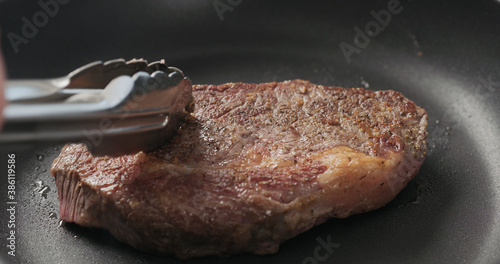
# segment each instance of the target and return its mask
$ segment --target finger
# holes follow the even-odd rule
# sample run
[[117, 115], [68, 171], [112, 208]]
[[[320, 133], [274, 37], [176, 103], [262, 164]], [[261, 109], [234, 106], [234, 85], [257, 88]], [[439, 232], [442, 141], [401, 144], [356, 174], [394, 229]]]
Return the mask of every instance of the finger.
[[0, 132], [1, 130], [4, 122], [3, 111], [5, 107], [6, 103], [4, 95], [5, 82], [6, 76], [5, 72], [4, 65], [3, 57], [1, 47], [1, 42], [0, 45]]

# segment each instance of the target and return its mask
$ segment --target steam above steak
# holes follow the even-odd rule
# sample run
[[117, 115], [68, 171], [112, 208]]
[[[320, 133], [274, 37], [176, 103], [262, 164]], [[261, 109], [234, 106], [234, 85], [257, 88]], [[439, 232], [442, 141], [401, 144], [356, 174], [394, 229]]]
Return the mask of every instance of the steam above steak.
[[259, 254], [270, 254], [278, 251], [280, 243], [332, 217], [342, 218], [382, 207], [395, 197], [417, 173], [426, 155], [427, 115], [425, 111], [396, 91], [372, 91], [321, 86], [300, 80], [277, 83], [251, 84], [237, 83], [194, 86], [195, 110], [172, 140], [156, 152], [114, 157], [93, 157], [82, 144], [67, 144], [53, 164], [52, 174], [55, 178], [59, 194], [61, 219], [84, 226], [104, 228], [110, 231], [116, 238], [144, 251], [186, 258], [207, 255], [225, 255], [244, 252]]

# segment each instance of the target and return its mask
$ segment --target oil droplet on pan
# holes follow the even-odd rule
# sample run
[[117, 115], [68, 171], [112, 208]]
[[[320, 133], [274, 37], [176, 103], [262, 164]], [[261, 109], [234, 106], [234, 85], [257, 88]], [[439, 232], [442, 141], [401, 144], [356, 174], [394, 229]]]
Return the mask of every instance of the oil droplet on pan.
[[34, 191], [38, 192], [43, 198], [47, 198], [47, 195], [50, 190], [49, 186], [48, 185], [44, 185], [42, 180], [36, 180], [34, 185], [32, 186], [35, 186]]
[[57, 218], [57, 214], [53, 212], [50, 212], [49, 214], [49, 218], [52, 219], [56, 219]]

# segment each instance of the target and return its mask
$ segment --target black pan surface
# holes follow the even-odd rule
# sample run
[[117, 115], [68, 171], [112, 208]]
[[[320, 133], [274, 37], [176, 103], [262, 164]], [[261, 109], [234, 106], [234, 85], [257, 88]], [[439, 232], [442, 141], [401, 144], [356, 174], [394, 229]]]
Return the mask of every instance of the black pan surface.
[[[278, 254], [269, 256], [239, 255], [226, 258], [207, 257], [184, 261], [142, 253], [117, 241], [106, 231], [80, 227], [73, 224], [58, 227], [58, 203], [55, 185], [49, 173], [51, 163], [63, 145], [26, 146], [0, 150], [0, 231], [2, 242], [0, 262], [9, 263], [398, 263], [500, 263], [500, 1], [413, 1], [409, 0], [343, 1], [259, 1], [252, 0], [110, 1], [43, 0], [39, 1], [0, 1], [0, 25], [2, 29], [2, 46], [10, 78], [45, 78], [63, 75], [84, 64], [97, 60], [143, 58], [152, 61], [165, 58], [168, 64], [181, 68], [195, 83], [262, 82], [301, 78], [315, 83], [347, 87], [365, 87], [375, 90], [391, 89], [400, 91], [426, 109], [429, 115], [429, 148], [428, 157], [416, 179], [390, 204], [376, 211], [343, 219], [333, 219], [284, 243]], [[15, 153], [17, 167], [16, 198], [15, 257], [8, 255], [9, 219], [7, 191], [8, 153]], [[381, 10], [392, 10], [390, 19], [386, 16], [378, 29], [372, 22]], [[355, 43], [356, 27], [363, 31], [369, 23], [372, 37], [360, 38]], [[341, 44], [353, 53], [346, 57], [341, 50]], [[50, 3], [50, 7], [42, 7], [41, 3]], [[33, 22], [34, 28], [25, 25]]]

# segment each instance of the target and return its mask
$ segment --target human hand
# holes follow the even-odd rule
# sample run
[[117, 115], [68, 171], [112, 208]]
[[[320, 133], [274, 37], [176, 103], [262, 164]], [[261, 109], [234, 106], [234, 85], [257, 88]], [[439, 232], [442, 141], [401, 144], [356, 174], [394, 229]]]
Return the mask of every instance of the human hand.
[[3, 115], [3, 110], [5, 107], [6, 103], [4, 94], [5, 80], [6, 79], [2, 52], [1, 51], [1, 46], [0, 49], [0, 131], [1, 131], [3, 124], [4, 120]]

